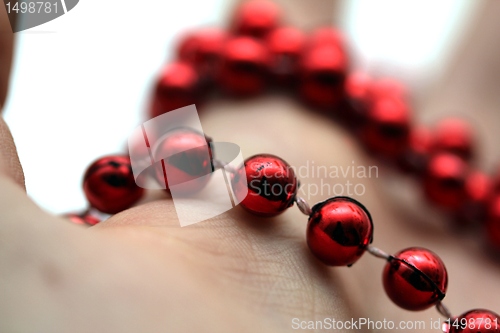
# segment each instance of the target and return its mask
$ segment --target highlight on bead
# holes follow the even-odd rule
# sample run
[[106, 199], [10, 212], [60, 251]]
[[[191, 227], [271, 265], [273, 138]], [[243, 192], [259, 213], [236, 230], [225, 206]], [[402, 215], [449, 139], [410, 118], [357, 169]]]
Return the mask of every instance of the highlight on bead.
[[353, 264], [361, 257], [372, 240], [373, 236], [373, 224], [370, 213], [360, 202], [348, 197], [334, 197], [317, 204], [312, 207], [307, 227], [307, 243], [312, 253], [323, 263], [330, 266], [349, 266]]
[[69, 213], [62, 216], [66, 218], [69, 220], [74, 224], [86, 226], [89, 227], [97, 224], [101, 221], [96, 217], [86, 213], [80, 214], [73, 213]]

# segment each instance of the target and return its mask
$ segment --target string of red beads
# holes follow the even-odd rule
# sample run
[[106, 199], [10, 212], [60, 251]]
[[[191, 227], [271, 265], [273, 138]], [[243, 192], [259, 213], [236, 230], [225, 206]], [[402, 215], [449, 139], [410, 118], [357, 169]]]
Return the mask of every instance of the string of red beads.
[[[473, 170], [470, 163], [476, 154], [474, 133], [468, 123], [455, 119], [446, 119], [433, 129], [415, 126], [404, 86], [391, 80], [374, 80], [363, 74], [349, 72], [349, 59], [343, 37], [337, 30], [328, 27], [316, 30], [308, 36], [297, 28], [282, 26], [281, 10], [269, 1], [251, 1], [238, 8], [229, 33], [219, 29], [207, 29], [190, 34], [180, 43], [177, 62], [172, 63], [161, 72], [156, 84], [150, 112], [151, 118], [186, 105], [201, 103], [207, 89], [219, 85], [225, 92], [236, 95], [254, 95], [265, 90], [269, 82], [298, 92], [303, 101], [338, 119], [354, 131], [366, 150], [403, 170], [422, 179], [423, 189], [429, 201], [457, 215], [463, 224], [484, 225], [492, 245], [500, 250], [500, 174], [493, 181], [483, 173]], [[351, 266], [367, 251], [375, 251], [370, 246], [373, 236], [373, 224], [369, 211], [353, 198], [335, 197], [311, 207], [307, 229], [307, 243], [312, 253], [327, 266]], [[422, 310], [434, 305], [440, 306], [445, 294], [448, 280], [445, 266], [436, 254], [421, 248], [409, 248], [392, 255], [377, 254], [388, 260], [383, 275], [384, 288], [390, 299], [403, 308], [410, 310]], [[259, 216], [275, 216], [290, 207], [297, 198], [298, 181], [289, 165], [278, 157], [264, 154], [250, 157], [232, 177], [233, 188], [237, 190], [240, 182], [253, 183], [254, 187], [241, 203], [246, 210]], [[134, 183], [129, 160], [121, 156], [108, 156], [94, 162], [84, 176], [84, 191], [91, 206], [103, 212], [112, 214], [128, 208], [139, 200], [144, 191]], [[450, 319], [449, 332], [500, 332], [498, 326], [499, 316], [491, 311], [478, 309]], [[96, 224], [96, 220], [88, 216], [69, 215], [75, 223]], [[469, 327], [470, 320], [487, 317], [491, 325]], [[176, 140], [166, 140], [167, 149], [178, 149]], [[201, 169], [212, 169], [210, 159]], [[458, 320], [461, 326], [453, 325]]]

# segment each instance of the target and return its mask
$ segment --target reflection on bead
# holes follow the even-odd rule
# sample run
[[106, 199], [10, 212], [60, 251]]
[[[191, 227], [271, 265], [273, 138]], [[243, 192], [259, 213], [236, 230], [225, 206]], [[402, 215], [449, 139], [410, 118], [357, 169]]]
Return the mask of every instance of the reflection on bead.
[[466, 160], [472, 159], [473, 155], [474, 141], [472, 129], [468, 123], [463, 120], [455, 118], [450, 118], [441, 121], [436, 127], [434, 135], [433, 150], [437, 152], [443, 151], [452, 153]]
[[156, 85], [151, 108], [151, 118], [156, 117], [166, 112], [196, 103], [198, 83], [198, 75], [191, 65], [185, 62], [177, 62], [169, 65], [162, 71]]
[[257, 38], [265, 37], [269, 32], [277, 26], [280, 20], [281, 13], [279, 7], [271, 1], [255, 0], [253, 1], [249, 1], [244, 3], [238, 7], [234, 16], [233, 27], [233, 31], [237, 34], [248, 35]]
[[500, 316], [497, 314], [491, 311], [483, 309], [475, 309], [467, 312], [455, 318], [452, 318], [448, 324], [449, 328], [449, 333], [500, 333]]
[[262, 44], [257, 40], [247, 37], [239, 37], [231, 40], [225, 45], [222, 56], [222, 62], [219, 75], [220, 84], [228, 92], [239, 95], [251, 95], [262, 91], [265, 86], [268, 60], [268, 53]]
[[310, 216], [307, 228], [307, 243], [312, 253], [321, 261], [326, 265], [335, 266], [342, 266], [351, 265], [359, 259], [365, 251], [372, 239], [373, 231], [373, 227], [370, 215], [364, 206], [353, 199], [346, 197], [333, 197], [312, 207], [312, 212]]
[[[240, 205], [250, 212], [256, 215], [268, 217], [275, 216], [283, 212], [289, 207], [293, 205], [298, 186], [294, 171], [287, 162], [276, 156], [269, 154], [259, 154], [246, 159], [243, 167], [239, 168], [232, 178], [233, 188], [237, 198], [241, 201]], [[247, 185], [248, 187], [248, 194], [243, 198], [245, 191]]]
[[463, 160], [455, 155], [447, 153], [442, 153], [432, 157], [429, 162], [424, 175], [424, 189], [427, 199], [440, 206], [452, 210], [456, 210], [464, 203], [465, 197], [465, 184], [468, 172], [468, 166]]
[[165, 185], [167, 190], [171, 186], [184, 184], [181, 186], [176, 186], [176, 194], [191, 194], [203, 189], [210, 179], [209, 175], [213, 172], [212, 153], [210, 145], [211, 139], [189, 128], [178, 128], [170, 131], [163, 135], [153, 149], [153, 157], [155, 161], [160, 161], [155, 164], [156, 179], [161, 185]]
[[426, 309], [434, 305], [443, 298], [446, 292], [448, 280], [446, 268], [440, 258], [432, 252], [426, 249], [413, 247], [401, 251], [393, 256], [386, 265], [383, 274], [383, 282], [385, 290], [390, 299], [397, 305], [407, 310], [417, 311]]
[[64, 215], [64, 217], [68, 219], [75, 224], [83, 225], [87, 226], [91, 226], [95, 225], [101, 221], [97, 218], [91, 215], [87, 214], [83, 214], [83, 215], [73, 213], [69, 213]]
[[90, 165], [84, 176], [83, 187], [86, 196], [91, 206], [104, 213], [113, 214], [117, 213], [130, 207], [142, 197], [144, 190], [136, 185], [132, 171], [129, 157], [125, 156], [107, 156], [99, 159]]

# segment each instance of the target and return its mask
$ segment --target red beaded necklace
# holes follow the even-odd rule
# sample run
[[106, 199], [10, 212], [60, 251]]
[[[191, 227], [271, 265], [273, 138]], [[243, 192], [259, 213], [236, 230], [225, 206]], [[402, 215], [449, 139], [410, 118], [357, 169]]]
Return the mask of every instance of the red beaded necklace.
[[[151, 118], [188, 105], [197, 104], [208, 98], [213, 88], [220, 87], [223, 91], [236, 96], [254, 96], [270, 86], [298, 91], [303, 101], [339, 121], [352, 130], [369, 153], [382, 158], [397, 169], [421, 179], [426, 197], [433, 203], [447, 211], [462, 225], [471, 225], [484, 227], [491, 247], [500, 250], [500, 196], [493, 196], [500, 187], [500, 176], [494, 181], [482, 172], [472, 170], [470, 163], [475, 154], [473, 132], [466, 122], [456, 119], [443, 120], [434, 130], [414, 126], [402, 84], [389, 80], [373, 80], [366, 75], [348, 73], [348, 57], [342, 34], [331, 28], [320, 28], [308, 36], [296, 28], [280, 26], [280, 10], [272, 2], [254, 1], [243, 4], [237, 9], [230, 33], [217, 29], [205, 29], [189, 35], [180, 43], [177, 61], [167, 66], [160, 75], [155, 90], [150, 114]], [[328, 266], [349, 266], [356, 262], [366, 251], [387, 261], [383, 274], [383, 282], [386, 293], [395, 304], [407, 310], [423, 310], [433, 306], [448, 320], [443, 328], [445, 332], [500, 332], [500, 317], [492, 311], [480, 309], [471, 310], [459, 316], [452, 316], [441, 302], [445, 296], [448, 280], [446, 268], [439, 257], [427, 249], [412, 247], [390, 255], [372, 246], [373, 224], [370, 213], [360, 202], [348, 197], [334, 197], [309, 207], [305, 200], [297, 195], [299, 185], [293, 169], [282, 159], [274, 155], [260, 154], [246, 159], [244, 165], [232, 173], [231, 184], [241, 206], [252, 214], [269, 217], [278, 215], [295, 203], [309, 219], [307, 227], [307, 243], [314, 256]], [[85, 173], [83, 187], [91, 207], [107, 214], [114, 214], [133, 206], [142, 196], [145, 190], [136, 185], [129, 156], [106, 156], [95, 161]], [[162, 143], [155, 149], [186, 151], [200, 143], [209, 146], [210, 139], [199, 133], [184, 128], [170, 131], [163, 136]], [[194, 173], [179, 172], [180, 181], [194, 179], [212, 172], [216, 163], [210, 154], [200, 159], [200, 154], [192, 150], [187, 155], [196, 166]], [[88, 213], [67, 215], [75, 223], [93, 225], [99, 223], [99, 219]], [[163, 178], [163, 172], [157, 167], [153, 178]]]

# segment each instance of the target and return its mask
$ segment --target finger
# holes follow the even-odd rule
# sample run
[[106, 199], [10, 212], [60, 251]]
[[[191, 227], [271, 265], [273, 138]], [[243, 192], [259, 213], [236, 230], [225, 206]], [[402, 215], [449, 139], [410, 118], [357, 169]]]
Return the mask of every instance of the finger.
[[[12, 180], [24, 190], [25, 190], [25, 186], [24, 175], [18, 156], [17, 151], [13, 139], [9, 129], [2, 117], [0, 117], [0, 174]], [[0, 187], [1, 188], [3, 191], [3, 187]]]
[[12, 61], [13, 45], [14, 39], [12, 30], [10, 26], [9, 19], [6, 12], [5, 6], [0, 5], [0, 110], [3, 108], [7, 94], [11, 65]]

